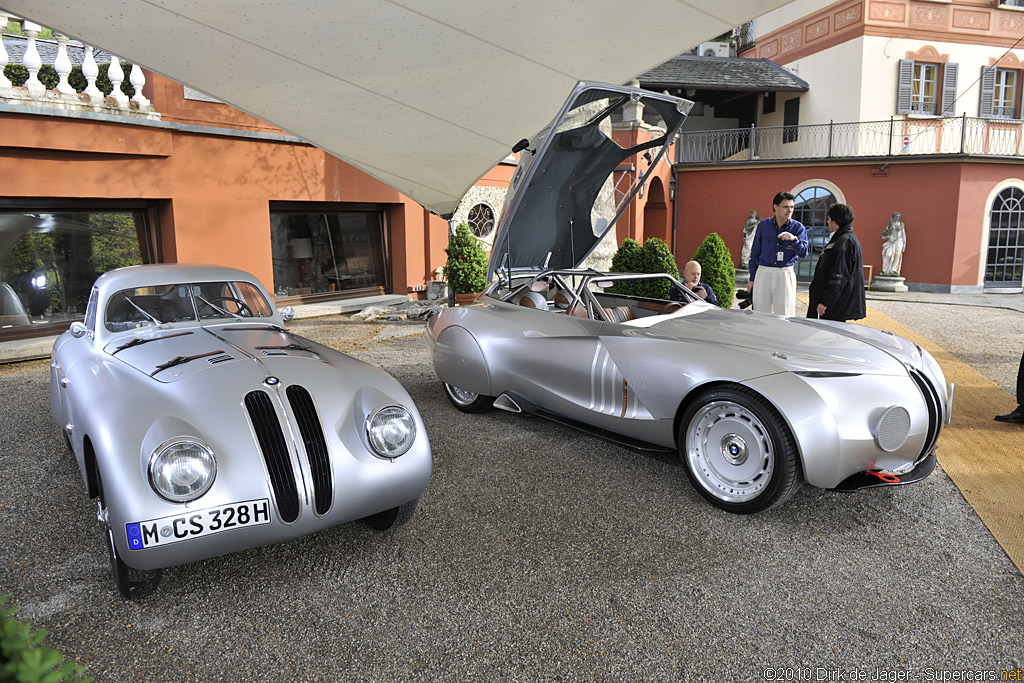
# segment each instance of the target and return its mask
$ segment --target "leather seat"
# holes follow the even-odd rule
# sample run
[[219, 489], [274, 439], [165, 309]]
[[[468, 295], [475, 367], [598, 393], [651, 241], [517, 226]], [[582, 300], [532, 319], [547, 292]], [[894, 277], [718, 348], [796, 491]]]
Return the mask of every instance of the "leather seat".
[[611, 322], [622, 323], [635, 319], [635, 316], [632, 310], [627, 306], [619, 306], [612, 308], [605, 308], [603, 309], [606, 316]]
[[548, 306], [547, 302], [543, 295], [534, 291], [523, 293], [519, 301], [519, 306], [534, 308], [541, 310], [547, 310]]
[[566, 311], [570, 316], [589, 319], [589, 315], [587, 311], [587, 307], [580, 302], [576, 302]]

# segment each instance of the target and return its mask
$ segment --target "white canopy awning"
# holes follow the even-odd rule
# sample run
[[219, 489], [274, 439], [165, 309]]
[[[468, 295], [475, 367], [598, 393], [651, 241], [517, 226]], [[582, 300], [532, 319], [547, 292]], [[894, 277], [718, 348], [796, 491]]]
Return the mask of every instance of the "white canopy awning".
[[91, 0], [87, 3], [46, 0], [0, 0], [6, 10], [98, 47], [202, 91], [307, 140], [395, 188], [440, 215], [452, 213], [469, 187], [523, 138], [530, 137], [551, 120], [577, 80], [622, 83], [689, 48], [782, 5], [790, 0], [647, 0], [630, 4], [615, 0], [477, 0], [468, 3], [449, 0], [299, 0], [255, 2], [251, 0]]

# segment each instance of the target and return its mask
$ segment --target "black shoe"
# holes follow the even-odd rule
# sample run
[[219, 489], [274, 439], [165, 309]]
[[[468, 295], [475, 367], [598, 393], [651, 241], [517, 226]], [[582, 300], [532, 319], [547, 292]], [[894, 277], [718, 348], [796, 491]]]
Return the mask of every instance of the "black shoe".
[[1015, 410], [1007, 414], [995, 416], [995, 420], [1004, 422], [1024, 424], [1024, 406], [1018, 406]]

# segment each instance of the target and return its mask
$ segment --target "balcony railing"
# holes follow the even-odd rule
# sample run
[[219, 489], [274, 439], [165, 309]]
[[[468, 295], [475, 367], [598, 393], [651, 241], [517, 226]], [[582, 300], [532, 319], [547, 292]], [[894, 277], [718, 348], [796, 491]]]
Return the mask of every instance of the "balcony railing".
[[[19, 105], [54, 107], [64, 109], [95, 111], [104, 113], [155, 119], [160, 117], [143, 93], [145, 74], [138, 65], [132, 65], [127, 76], [118, 57], [104, 53], [104, 58], [110, 60], [106, 75], [112, 87], [107, 96], [97, 86], [100, 70], [93, 47], [74, 41], [62, 34], [53, 31], [53, 41], [39, 39], [40, 26], [24, 20], [22, 26], [23, 36], [5, 33], [0, 43], [0, 102]], [[48, 89], [38, 77], [44, 62], [43, 54], [47, 56], [45, 63], [51, 63], [58, 77], [54, 89]], [[16, 85], [3, 73], [8, 64], [20, 65], [28, 75], [25, 81]], [[74, 70], [71, 55], [82, 67], [77, 89], [69, 80]], [[131, 98], [121, 90], [126, 79], [135, 91]], [[0, 29], [7, 28], [8, 16], [0, 10]]]
[[676, 147], [676, 163], [695, 164], [773, 160], [824, 159], [866, 157], [891, 157], [929, 155], [969, 155], [1015, 157], [1024, 155], [1024, 121], [1015, 119], [985, 119], [965, 116], [922, 119], [893, 119], [882, 121], [784, 126], [685, 132], [680, 135]]

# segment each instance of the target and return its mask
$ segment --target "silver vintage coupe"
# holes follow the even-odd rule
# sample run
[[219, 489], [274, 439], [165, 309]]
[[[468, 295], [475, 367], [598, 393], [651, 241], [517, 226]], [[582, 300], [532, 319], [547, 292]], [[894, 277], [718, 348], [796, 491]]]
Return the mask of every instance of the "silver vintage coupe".
[[[448, 398], [458, 409], [471, 414], [493, 408], [550, 418], [637, 447], [678, 451], [693, 487], [709, 502], [731, 513], [756, 513], [783, 503], [805, 480], [814, 486], [840, 490], [911, 483], [925, 478], [934, 468], [936, 441], [951, 412], [952, 392], [935, 360], [920, 347], [900, 337], [861, 326], [721, 309], [703, 302], [672, 276], [606, 274], [580, 266], [642, 187], [682, 125], [690, 105], [682, 99], [614, 86], [580, 84], [554, 122], [534, 139], [519, 144], [522, 154], [502, 215], [490, 263], [491, 286], [472, 305], [447, 309], [427, 323], [434, 365]], [[625, 147], [614, 142], [611, 130], [640, 104], [652, 140]], [[616, 187], [616, 171], [635, 164], [648, 168], [631, 187]]]
[[51, 366], [51, 410], [78, 462], [89, 496], [96, 499], [117, 587], [126, 598], [142, 597], [157, 587], [163, 568], [305, 535], [359, 518], [382, 530], [409, 520], [431, 474], [431, 451], [423, 423], [408, 393], [385, 372], [289, 332], [284, 327], [286, 321], [257, 279], [245, 272], [216, 266], [148, 265], [111, 271], [96, 279], [84, 319], [55, 341]]

